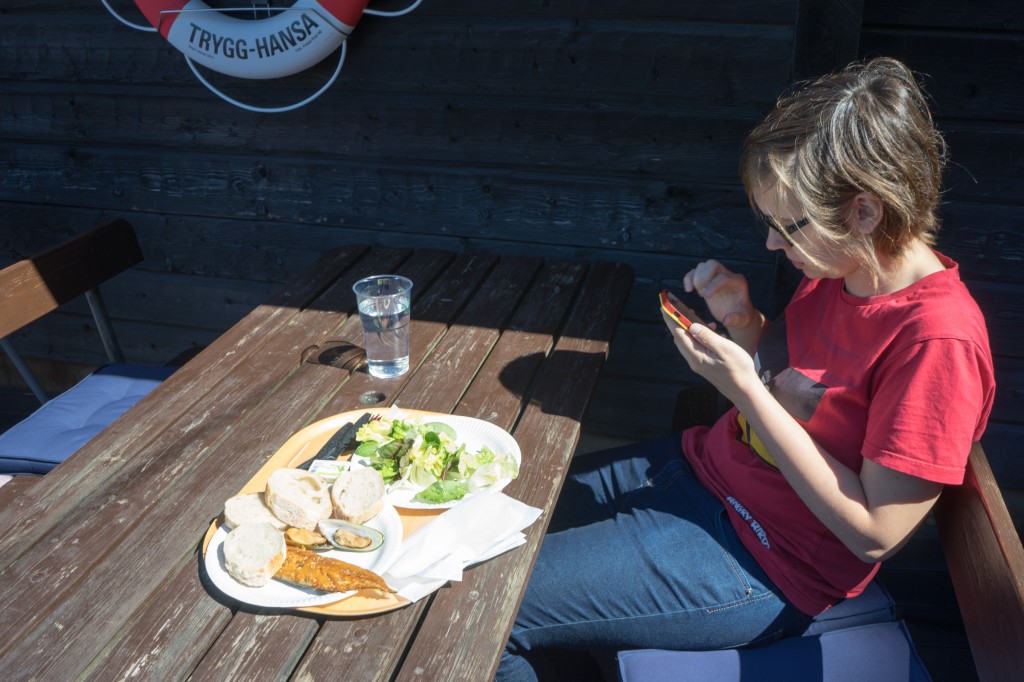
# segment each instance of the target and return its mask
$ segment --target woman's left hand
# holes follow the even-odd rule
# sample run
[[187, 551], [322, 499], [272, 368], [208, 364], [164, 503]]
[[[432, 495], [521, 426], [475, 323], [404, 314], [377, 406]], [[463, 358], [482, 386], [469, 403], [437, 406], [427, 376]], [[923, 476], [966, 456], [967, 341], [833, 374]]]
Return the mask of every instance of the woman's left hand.
[[739, 345], [727, 338], [716, 333], [706, 325], [695, 323], [685, 330], [663, 312], [663, 317], [672, 334], [675, 345], [692, 370], [712, 383], [721, 393], [734, 402], [736, 401], [737, 391], [745, 391], [752, 382], [760, 384], [751, 355]]

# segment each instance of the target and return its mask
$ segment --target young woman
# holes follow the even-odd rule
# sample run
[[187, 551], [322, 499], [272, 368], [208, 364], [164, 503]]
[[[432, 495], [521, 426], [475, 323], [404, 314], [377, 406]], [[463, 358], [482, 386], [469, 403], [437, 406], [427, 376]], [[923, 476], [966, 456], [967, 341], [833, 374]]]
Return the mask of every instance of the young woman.
[[782, 251], [805, 276], [782, 317], [770, 323], [752, 306], [745, 278], [714, 261], [702, 262], [684, 276], [684, 288], [703, 297], [716, 322], [695, 324], [687, 331], [665, 316], [677, 348], [692, 369], [713, 384], [735, 406], [712, 427], [698, 427], [664, 440], [579, 458], [566, 482], [498, 672], [499, 681], [546, 678], [544, 649], [656, 648], [707, 649], [746, 646], [801, 632], [812, 616], [863, 590], [884, 560], [906, 543], [946, 485], [961, 484], [970, 444], [981, 437], [994, 397], [993, 371], [984, 319], [959, 278], [956, 263], [933, 250], [945, 149], [913, 74], [893, 59], [876, 59], [810, 83], [784, 98], [746, 141], [741, 164], [742, 179], [753, 209], [767, 227], [766, 248]]

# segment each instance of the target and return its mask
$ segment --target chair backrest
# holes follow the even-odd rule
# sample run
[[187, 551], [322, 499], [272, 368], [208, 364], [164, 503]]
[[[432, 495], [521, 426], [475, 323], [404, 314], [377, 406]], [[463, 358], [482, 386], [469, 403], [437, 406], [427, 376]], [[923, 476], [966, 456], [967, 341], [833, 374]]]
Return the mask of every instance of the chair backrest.
[[57, 308], [143, 260], [142, 252], [131, 225], [123, 220], [115, 220], [45, 251], [31, 258], [17, 262], [0, 271], [0, 308], [4, 311], [0, 321], [0, 338], [5, 337]]
[[1019, 680], [1024, 672], [1024, 549], [981, 445], [975, 442], [970, 453], [963, 486], [948, 486], [936, 504], [935, 515], [944, 552], [980, 680]]
[[31, 258], [14, 263], [0, 271], [0, 339], [4, 340], [3, 348], [40, 400], [46, 400], [35, 379], [6, 339], [9, 335], [81, 295], [86, 295], [109, 359], [113, 362], [123, 362], [124, 358], [99, 293], [99, 285], [143, 260], [143, 255], [132, 226], [126, 220], [115, 220], [47, 250]]

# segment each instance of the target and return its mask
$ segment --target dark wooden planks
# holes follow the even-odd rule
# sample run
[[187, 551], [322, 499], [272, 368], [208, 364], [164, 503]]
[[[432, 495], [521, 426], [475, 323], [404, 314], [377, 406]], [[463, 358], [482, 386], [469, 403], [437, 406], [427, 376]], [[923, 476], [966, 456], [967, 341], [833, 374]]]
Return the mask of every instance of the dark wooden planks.
[[[793, 32], [788, 20], [758, 24], [706, 21], [674, 21], [669, 18], [579, 16], [551, 18], [473, 15], [457, 16], [420, 13], [414, 17], [363, 23], [350, 39], [343, 75], [346, 90], [368, 89], [413, 92], [429, 82], [434, 91], [449, 93], [509, 93], [500, 75], [507, 72], [532, 76], [516, 85], [516, 92], [568, 98], [630, 99], [640, 83], [645, 97], [669, 97], [733, 105], [758, 104], [774, 99], [773, 83], [789, 79], [789, 46]], [[204, 93], [176, 50], [153, 35], [131, 31], [91, 8], [65, 17], [76, 24], [77, 31], [54, 32], [32, 12], [7, 15], [10, 37], [0, 45], [0, 79], [30, 81], [45, 73], [50, 80], [72, 82], [86, 75], [93, 83], [126, 83], [142, 86], [191, 85], [193, 92]], [[228, 81], [213, 74], [214, 83], [228, 82], [229, 92], [266, 106], [270, 98], [287, 102], [322, 83], [331, 66], [331, 58], [309, 71], [272, 82], [273, 90], [263, 81]], [[344, 90], [331, 88], [320, 100], [334, 106], [344, 102]], [[712, 60], [718, 69], [695, 74], [689, 65]], [[500, 59], [463, 59], [463, 55], [500, 55]], [[260, 116], [238, 111], [242, 121], [256, 121]], [[759, 80], [748, 76], [756, 70], [771, 77]], [[723, 44], [731, 50], [728, 60], [720, 58]]]
[[[206, 597], [198, 585], [196, 560], [186, 560], [133, 616], [127, 620], [120, 634], [89, 666], [87, 679], [102, 681], [116, 679], [130, 679], [167, 680], [184, 678], [196, 667], [206, 651], [195, 645], [195, 633], [207, 633], [211, 639], [221, 632], [231, 619], [232, 613], [228, 607]], [[190, 604], [186, 609], [181, 604]]]
[[825, 2], [818, 0], [805, 0], [798, 3], [793, 50], [793, 65], [792, 76], [794, 80], [803, 80], [816, 77], [840, 69], [856, 58], [860, 39], [863, 8], [863, 0], [832, 0]]
[[[348, 94], [344, 108], [351, 112], [344, 126], [326, 126], [326, 120], [310, 122], [324, 129], [315, 137], [285, 118], [271, 118], [247, 136], [225, 136], [220, 132], [235, 117], [232, 111], [210, 110], [202, 121], [166, 121], [164, 126], [152, 126], [152, 118], [165, 114], [168, 93], [132, 93], [118, 86], [99, 87], [77, 96], [74, 102], [45, 84], [18, 83], [9, 87], [6, 97], [18, 116], [0, 120], [0, 138], [15, 138], [45, 127], [50, 144], [81, 145], [84, 131], [93, 145], [121, 147], [127, 136], [137, 144], [176, 151], [200, 145], [210, 151], [220, 150], [227, 154], [282, 154], [292, 156], [320, 156], [329, 148], [332, 157], [413, 163], [434, 160], [471, 165], [479, 163], [481, 149], [491, 150], [491, 163], [559, 169], [584, 168], [595, 174], [624, 173], [677, 174], [697, 170], [711, 177], [735, 177], [735, 159], [721, 153], [722, 144], [732, 143], [735, 149], [764, 112], [765, 104], [743, 107], [705, 103], [669, 106], [662, 102], [624, 102], [581, 108], [556, 99], [523, 96], [505, 100], [468, 94], [452, 96], [427, 92], [407, 99], [401, 111], [391, 109], [392, 94], [372, 92]], [[175, 98], [183, 111], [204, 107], [207, 94], [184, 92]], [[115, 109], [121, 112], [116, 120], [99, 115]]]
[[1002, 500], [997, 483], [979, 444], [971, 452], [964, 485], [950, 488], [943, 492], [935, 511], [945, 553], [979, 676], [986, 680], [1018, 680], [1024, 657], [1021, 644], [1024, 639], [1024, 549]]
[[[343, 77], [316, 105], [290, 114], [261, 117], [221, 104], [194, 82], [175, 51], [154, 35], [134, 33], [84, 2], [46, 0], [8, 6], [5, 49], [20, 55], [0, 66], [10, 82], [3, 101], [13, 114], [0, 122], [0, 153], [16, 171], [0, 194], [0, 211], [20, 211], [27, 221], [48, 223], [47, 212], [132, 212], [148, 256], [143, 268], [169, 273], [143, 282], [158, 290], [153, 322], [129, 326], [124, 344], [132, 357], [166, 357], [222, 331], [256, 291], [241, 288], [230, 303], [217, 303], [212, 289], [231, 280], [280, 282], [308, 264], [320, 250], [349, 240], [532, 255], [542, 243], [547, 257], [625, 260], [642, 276], [637, 292], [673, 277], [680, 265], [712, 255], [766, 264], [767, 255], [750, 249], [751, 218], [734, 171], [741, 138], [788, 82], [795, 3], [746, 1], [726, 8], [695, 2], [530, 3], [482, 7], [462, 0], [425, 5], [405, 19], [365, 18], [354, 35]], [[89, 358], [68, 339], [79, 320], [69, 317], [21, 342], [54, 358], [87, 363]], [[282, 82], [228, 85], [235, 92], [277, 99], [308, 93], [330, 70], [327, 64]], [[206, 293], [176, 299], [174, 277], [211, 277]], [[53, 14], [76, 24], [81, 30], [55, 33], [46, 29]], [[629, 303], [631, 317], [645, 316], [647, 297], [636, 293]], [[202, 327], [177, 324], [192, 306]], [[34, 195], [38, 211], [26, 212], [25, 194]], [[22, 151], [31, 139], [40, 143], [32, 152]]]
[[330, 256], [318, 262], [299, 286], [284, 289], [265, 306], [258, 308], [245, 324], [234, 327], [204, 351], [207, 361], [201, 378], [195, 368], [187, 367], [173, 375], [164, 385], [159, 402], [143, 399], [136, 408], [132, 425], [128, 426], [121, 420], [115, 422], [81, 450], [45, 477], [45, 485], [33, 487], [32, 492], [0, 511], [0, 516], [7, 527], [17, 529], [0, 538], [0, 567], [6, 567], [19, 556], [27, 528], [18, 518], [32, 518], [34, 528], [45, 529], [59, 523], [87, 498], [79, 491], [99, 487], [100, 482], [121, 474], [123, 469], [131, 468], [136, 450], [160, 435], [146, 426], [147, 418], [160, 414], [165, 420], [168, 414], [183, 414], [224, 376], [237, 358], [226, 359], [240, 352], [250, 352], [297, 311], [287, 306], [304, 303], [320, 292], [316, 289], [351, 265], [365, 249], [356, 247]]
[[[502, 259], [484, 279], [476, 279], [476, 283], [459, 282], [457, 269], [446, 275], [438, 289], [414, 305], [414, 310], [423, 309], [421, 315], [414, 313], [413, 337], [426, 339], [415, 345], [430, 348], [430, 363], [441, 370], [421, 381], [419, 372], [383, 400], [411, 408], [449, 412], [477, 374], [477, 369], [487, 356], [493, 343], [479, 343], [481, 335], [496, 338], [504, 323], [518, 307], [519, 302], [505, 295], [510, 286], [526, 288], [540, 263], [533, 259]], [[333, 674], [346, 678], [389, 679], [393, 667], [398, 665], [403, 651], [400, 635], [414, 629], [427, 602], [422, 602], [397, 612], [367, 620], [331, 621], [325, 624], [302, 663], [301, 675], [329, 668]], [[362, 373], [355, 373], [322, 414], [357, 407], [350, 403], [369, 386], [379, 386], [380, 382], [368, 381]], [[520, 410], [517, 403], [500, 410], [496, 418], [503, 424], [511, 424]], [[440, 317], [452, 325], [444, 335], [431, 336], [431, 330], [440, 330], [435, 322]], [[211, 656], [238, 656], [235, 650], [218, 648]], [[442, 308], [459, 315], [453, 319], [442, 315]], [[422, 314], [425, 324], [414, 324]], [[541, 289], [530, 296], [534, 298], [545, 290]], [[257, 651], [246, 657], [259, 657]]]
[[537, 373], [556, 342], [558, 329], [571, 310], [586, 272], [584, 264], [564, 261], [555, 262], [547, 261], [484, 364], [480, 368], [473, 383], [460, 398], [456, 413], [497, 423], [509, 430], [515, 423], [506, 415], [518, 415], [529, 395]]
[[955, 0], [913, 0], [896, 4], [874, 1], [865, 3], [864, 18], [866, 23], [890, 26], [902, 26], [906, 28], [919, 28], [923, 27], [961, 29], [968, 27], [975, 30], [998, 31], [1011, 31], [1024, 29], [1024, 17], [1016, 0], [992, 0], [983, 4], [965, 3]]
[[[48, 645], [55, 654], [89, 649], [97, 637], [111, 636], [137, 605], [144, 585], [154, 585], [177, 566], [166, 563], [176, 545], [182, 557], [191, 557], [195, 542], [226, 498], [233, 494], [290, 433], [290, 427], [308, 414], [309, 396], [303, 401], [281, 397], [284, 385], [303, 392], [336, 391], [337, 383], [326, 376], [318, 387], [305, 382], [281, 382], [303, 366], [297, 361], [310, 336], [319, 341], [339, 324], [339, 316], [309, 308], [279, 328], [271, 338], [264, 341], [257, 325], [244, 325], [240, 331], [249, 335], [251, 348], [241, 348], [240, 373], [233, 373], [205, 397], [192, 383], [195, 409], [205, 411], [203, 404], [221, 403], [214, 416], [185, 415], [177, 422], [163, 415], [171, 424], [165, 444], [157, 441], [147, 446], [147, 468], [111, 479], [92, 496], [88, 521], [68, 518], [65, 537], [79, 539], [70, 548], [37, 544], [7, 572], [10, 576], [61, 565], [61, 579], [47, 593], [20, 595], [33, 604], [26, 609], [33, 616], [18, 623], [3, 623], [5, 629], [31, 630], [20, 638], [5, 640], [5, 646], [30, 647], [57, 635]], [[115, 551], [120, 557], [97, 570], [88, 570], [99, 558], [88, 551], [103, 533], [101, 544], [109, 543], [112, 531], [125, 534]], [[39, 624], [45, 617], [75, 619], [84, 627], [63, 638]], [[92, 593], [108, 589], [107, 583], [123, 584], [124, 598], [95, 603]], [[340, 284], [383, 265], [370, 259], [358, 261], [359, 267], [346, 270]], [[76, 658], [73, 654], [50, 661], [38, 661], [40, 667], [54, 672], [52, 666], [70, 666]], [[157, 536], [168, 546], [162, 556], [145, 550]], [[379, 250], [379, 258], [403, 259], [402, 253]], [[345, 291], [341, 310], [354, 307], [350, 290]], [[319, 294], [317, 275], [310, 279], [313, 297]], [[217, 360], [205, 364], [203, 368], [216, 376]], [[72, 599], [63, 594], [79, 580]], [[282, 356], [295, 358], [295, 365], [280, 362]], [[246, 382], [239, 381], [247, 368], [251, 371]], [[295, 296], [278, 296], [279, 305]], [[0, 666], [19, 657], [5, 656]], [[170, 390], [158, 397], [173, 398]], [[267, 414], [258, 410], [267, 404]]]
[[[934, 99], [936, 112], [940, 118], [980, 119], [993, 122], [1004, 121], [1020, 121], [1024, 112], [1024, 97], [1016, 86], [1019, 81], [1017, 74], [1020, 62], [1019, 49], [1019, 35], [1012, 33], [1003, 34], [980, 30], [965, 32], [965, 26], [944, 30], [921, 27], [877, 27], [865, 26], [860, 50], [866, 54], [886, 54], [900, 58], [915, 70], [925, 75], [926, 89]], [[970, 60], [961, 58], [965, 54], [971, 54]]]
[[[308, 363], [297, 364], [297, 369], [222, 442], [218, 443], [216, 456], [206, 459], [213, 466], [237, 466], [244, 475], [226, 487], [212, 492], [200, 482], [188, 486], [189, 494], [207, 506], [206, 515], [198, 515], [203, 529], [179, 531], [187, 538], [198, 539], [211, 518], [219, 513], [222, 500], [234, 494], [255, 471], [295, 430], [295, 424], [304, 424], [329, 413], [324, 407], [334, 393], [344, 394], [351, 403], [345, 409], [355, 409], [368, 383], [365, 372], [349, 375], [333, 367]], [[201, 666], [202, 673], [216, 676], [222, 670], [277, 669], [282, 663], [276, 651], [253, 647], [241, 653], [234, 644], [238, 639], [273, 636], [276, 621], [252, 617], [252, 613], [244, 613], [231, 620], [229, 630], [222, 640], [218, 628], [203, 633], [203, 650], [210, 649]], [[295, 327], [318, 327], [322, 339], [352, 339], [362, 331], [357, 317], [344, 317], [332, 301], [341, 295], [351, 298], [350, 276], [333, 287], [297, 317]], [[136, 629], [161, 629], [168, 650], [196, 648], [196, 634], [174, 624], [182, 615], [176, 600], [168, 602], [152, 599], [131, 615]], [[427, 291], [451, 260], [450, 255], [437, 252], [421, 252], [399, 266], [397, 271], [415, 278]], [[198, 574], [194, 570], [181, 588], [187, 592], [185, 615], [195, 619], [210, 611], [220, 614], [216, 601], [200, 583]], [[128, 646], [123, 654], [122, 647], [111, 645], [105, 667], [121, 669], [150, 664], [129, 634]], [[281, 638], [308, 636], [311, 620], [304, 625], [282, 621]], [[453, 261], [453, 276], [461, 270], [479, 270], [478, 265], [487, 265], [487, 259], [464, 259]], [[442, 315], [444, 305], [451, 311], [459, 310], [462, 301], [441, 300], [437, 308], [422, 311], [431, 316]], [[174, 661], [160, 660], [158, 666], [174, 669], [174, 678], [186, 675], [191, 668], [176, 668]], [[335, 328], [326, 335], [324, 321]], [[462, 291], [466, 297], [474, 290], [472, 285]], [[197, 481], [205, 480], [200, 472], [196, 472]], [[194, 567], [195, 556], [190, 554], [188, 559]], [[413, 363], [421, 358], [414, 352]], [[394, 385], [402, 386], [401, 378]]]
[[[453, 381], [465, 380], [467, 368], [476, 377], [466, 394], [468, 401], [460, 403], [455, 412], [462, 414], [472, 413], [510, 429], [529, 396], [514, 387], [503, 389], [493, 379], [515, 354], [514, 348], [530, 357], [553, 343], [553, 335], [574, 296], [576, 285], [574, 279], [584, 273], [577, 267], [565, 272], [564, 266], [544, 268], [509, 323], [513, 330], [504, 332], [478, 373], [474, 361], [469, 358], [455, 362], [437, 360], [455, 376], [445, 383], [446, 391], [431, 390], [431, 382], [412, 381], [399, 396], [399, 402], [406, 405], [447, 411], [454, 407], [450, 394]], [[390, 679], [386, 669], [378, 673], [381, 658], [399, 655], [369, 623], [346, 622], [327, 622], [297, 674], [312, 674], [328, 665], [334, 673], [345, 677], [358, 676], [367, 679]], [[487, 325], [486, 316], [501, 315], [505, 318], [515, 307], [513, 301], [503, 300], [500, 290], [477, 298], [484, 307], [474, 312], [472, 302], [442, 341], [437, 352], [449, 355], [461, 342], [475, 339], [466, 326], [472, 321], [479, 320]], [[500, 591], [492, 588], [482, 595], [475, 589], [461, 584], [444, 589], [471, 595], [470, 600], [480, 599], [477, 611], [494, 615], [485, 605], [500, 598]], [[402, 622], [404, 627], [411, 627], [427, 607], [425, 603], [421, 603], [386, 617], [389, 623]], [[532, 314], [544, 301], [550, 308], [542, 318], [549, 320], [541, 326]], [[485, 658], [491, 658], [500, 648], [501, 642], [491, 642]], [[528, 375], [538, 367], [529, 363], [517, 368]], [[348, 656], [340, 658], [334, 653], [344, 646]], [[525, 322], [529, 331], [515, 328]], [[472, 349], [478, 345], [472, 343], [466, 348], [475, 355]], [[498, 311], [485, 310], [497, 304]], [[454, 673], [446, 668], [444, 678]], [[524, 384], [532, 383], [527, 375]]]
[[[527, 171], [496, 172], [492, 169], [317, 159], [243, 157], [230, 164], [219, 158], [172, 156], [98, 148], [78, 148], [72, 153], [81, 160], [70, 170], [64, 149], [23, 144], [0, 146], [0, 160], [19, 168], [19, 174], [0, 177], [0, 200], [11, 200], [30, 188], [37, 203], [125, 211], [144, 202], [150, 211], [191, 217], [195, 224], [203, 215], [229, 215], [250, 220], [281, 219], [314, 231], [324, 225], [383, 230], [398, 235], [435, 234], [439, 223], [447, 234], [490, 240], [506, 240], [588, 248], [629, 247], [633, 250], [699, 252], [713, 249], [734, 256], [740, 234], [744, 250], [755, 223], [733, 173], [721, 178], [706, 177], [685, 183], [679, 177], [666, 179], [642, 173], [625, 179], [597, 174], [588, 177], [535, 167]], [[688, 172], [701, 175], [699, 163]]]
[[0, 487], [0, 508], [2, 508], [29, 489], [39, 480], [39, 477], [26, 475], [14, 477]]
[[[608, 264], [597, 264], [585, 283], [581, 295], [552, 353], [553, 361], [543, 366], [536, 387], [513, 434], [523, 449], [525, 462], [531, 451], [544, 450], [549, 466], [525, 467], [509, 489], [509, 494], [533, 506], [547, 506], [556, 498], [580, 433], [579, 424], [622, 306], [632, 278], [630, 269]], [[411, 680], [422, 674], [432, 678], [473, 680], [492, 677], [510, 628], [500, 631], [486, 625], [494, 622], [493, 613], [514, 614], [522, 594], [502, 588], [510, 580], [525, 587], [532, 565], [532, 554], [511, 552], [470, 570], [456, 589], [444, 590], [435, 597], [435, 604], [444, 605], [443, 617], [433, 617], [434, 609], [428, 612], [412, 649], [408, 652], [399, 680]], [[528, 529], [528, 543], [533, 549], [540, 543], [548, 519], [544, 517]], [[450, 637], [452, 622], [460, 623], [461, 638]], [[465, 622], [481, 624], [465, 631]]]

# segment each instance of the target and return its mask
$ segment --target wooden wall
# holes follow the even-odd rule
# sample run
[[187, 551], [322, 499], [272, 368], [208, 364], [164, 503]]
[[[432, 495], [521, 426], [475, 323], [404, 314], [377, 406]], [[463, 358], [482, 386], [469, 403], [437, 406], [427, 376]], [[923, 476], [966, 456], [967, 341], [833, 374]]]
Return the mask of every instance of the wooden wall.
[[[739, 2], [591, 0], [496, 2], [428, 0], [404, 18], [364, 17], [351, 38], [341, 79], [315, 103], [291, 113], [256, 114], [222, 103], [197, 83], [178, 53], [155, 34], [132, 31], [118, 23], [94, 0], [10, 0], [0, 12], [0, 160], [0, 220], [4, 258], [15, 259], [109, 217], [126, 217], [136, 226], [147, 259], [141, 268], [109, 286], [108, 301], [130, 360], [160, 362], [186, 347], [211, 340], [324, 250], [353, 241], [513, 253], [543, 251], [552, 256], [628, 261], [638, 272], [630, 308], [593, 410], [595, 423], [610, 435], [640, 438], [666, 430], [679, 382], [691, 379], [657, 320], [656, 291], [678, 283], [687, 268], [712, 254], [749, 273], [764, 305], [771, 306], [773, 258], [761, 248], [736, 176], [741, 140], [791, 79], [796, 0], [744, 0]], [[80, 334], [90, 324], [75, 311], [17, 341], [27, 355], [88, 364], [100, 361]], [[334, 65], [329, 61], [302, 74], [270, 83], [214, 78], [234, 97], [267, 107], [299, 101], [325, 81]], [[130, 0], [113, 1], [130, 19], [139, 16]], [[376, 8], [404, 7], [402, 0], [380, 1]], [[623, 417], [622, 404], [646, 406]]]
[[[0, 260], [14, 260], [110, 217], [127, 217], [138, 230], [146, 262], [110, 285], [105, 294], [130, 361], [161, 362], [190, 346], [208, 343], [324, 250], [353, 241], [517, 253], [627, 261], [638, 273], [630, 303], [585, 426], [590, 434], [639, 439], [666, 432], [678, 387], [694, 380], [661, 329], [654, 301], [657, 289], [680, 286], [681, 275], [699, 260], [714, 256], [749, 275], [759, 305], [777, 310], [776, 259], [763, 248], [736, 176], [740, 142], [795, 76], [810, 76], [859, 54], [891, 53], [925, 74], [953, 155], [942, 249], [962, 262], [965, 276], [989, 317], [1001, 388], [987, 446], [1001, 481], [1024, 489], [1024, 470], [1014, 455], [1023, 407], [1020, 345], [1024, 247], [1019, 226], [1022, 183], [1021, 11], [1013, 0], [986, 3], [982, 10], [953, 0], [886, 3], [879, 0], [738, 0], [724, 4], [692, 0], [523, 0], [519, 2], [428, 0], [404, 18], [364, 17], [351, 38], [342, 77], [317, 101], [292, 113], [256, 114], [222, 103], [197, 83], [178, 52], [153, 33], [136, 32], [113, 20], [96, 0], [6, 0], [0, 17]], [[88, 366], [100, 362], [83, 308], [72, 306], [65, 314], [18, 337], [15, 343], [27, 356]], [[299, 101], [325, 81], [334, 66], [330, 60], [299, 75], [267, 83], [211, 77], [233, 96], [268, 107]], [[128, 18], [141, 20], [131, 0], [110, 0]], [[378, 10], [403, 7], [405, 0], [376, 0]]]
[[[1024, 527], [1024, 472], [1019, 454], [1024, 381], [1022, 351], [1024, 279], [1024, 165], [1024, 95], [1021, 90], [1024, 61], [1024, 7], [1014, 0], [967, 4], [956, 0], [909, 0], [899, 3], [865, 0], [860, 45], [861, 56], [885, 54], [899, 58], [924, 75], [938, 121], [948, 143], [952, 162], [947, 175], [940, 249], [960, 262], [962, 275], [986, 315], [997, 372], [997, 397], [988, 431], [982, 440], [1020, 534]], [[960, 615], [945, 570], [935, 528], [927, 524], [903, 551], [883, 566], [880, 580], [896, 596], [900, 616], [908, 620], [916, 644], [936, 680], [978, 679], [967, 655], [967, 643], [959, 627]]]
[[899, 58], [924, 75], [926, 87], [933, 99], [938, 123], [946, 138], [952, 162], [947, 175], [940, 248], [960, 263], [963, 277], [986, 314], [997, 373], [997, 399], [989, 429], [982, 441], [1003, 488], [1016, 491], [1008, 495], [1017, 519], [1024, 517], [1024, 502], [1019, 495], [1024, 486], [1024, 461], [1019, 457], [1024, 409], [1024, 304], [1024, 175], [1024, 15], [1024, 6], [1013, 0], [968, 4], [953, 0], [915, 0], [899, 3], [870, 0], [865, 2], [860, 51], [865, 56], [885, 54]]

